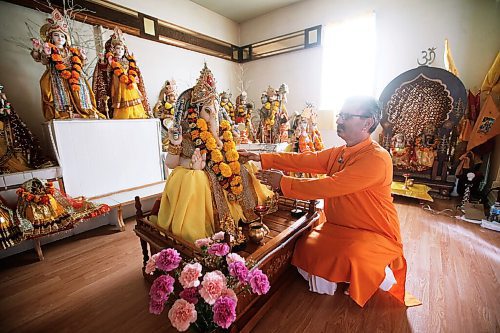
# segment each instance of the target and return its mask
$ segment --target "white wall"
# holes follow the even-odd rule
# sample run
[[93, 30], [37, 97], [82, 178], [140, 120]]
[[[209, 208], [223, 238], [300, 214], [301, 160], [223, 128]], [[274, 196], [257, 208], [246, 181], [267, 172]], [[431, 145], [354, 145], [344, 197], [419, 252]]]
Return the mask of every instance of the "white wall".
[[[408, 0], [402, 1], [392, 0], [310, 0], [294, 4], [243, 23], [241, 27], [241, 44], [245, 45], [320, 24], [324, 25], [376, 11], [377, 30], [376, 91], [378, 95], [391, 80], [401, 73], [417, 66], [416, 60], [421, 56], [421, 51], [431, 47], [436, 47], [436, 61], [432, 66], [444, 68], [443, 55], [445, 38], [449, 39], [451, 50], [462, 80], [468, 89], [479, 88], [486, 73], [493, 61], [500, 46], [500, 2], [493, 0], [474, 1], [470, 0]], [[260, 93], [270, 84], [276, 87], [282, 82], [288, 83], [290, 90], [288, 110], [292, 111], [302, 108], [305, 101], [320, 103], [321, 63], [322, 59], [321, 48], [295, 52], [248, 63], [245, 80], [250, 81], [249, 96], [260, 107]], [[320, 111], [320, 128], [331, 129], [333, 117], [325, 111]], [[327, 138], [331, 143], [333, 138]]]
[[[49, 147], [48, 138], [44, 138], [41, 124], [44, 120], [41, 108], [41, 102], [39, 80], [45, 69], [40, 63], [34, 62], [29, 54], [29, 50], [17, 46], [12, 40], [27, 46], [31, 44], [25, 22], [30, 21], [41, 26], [49, 15], [31, 9], [0, 1], [0, 47], [1, 51], [0, 72], [0, 81], [3, 85], [8, 98], [17, 112], [36, 136], [41, 140], [46, 151]], [[128, 48], [136, 57], [138, 65], [142, 73], [149, 101], [152, 107], [156, 102], [160, 91], [166, 79], [175, 79], [178, 84], [179, 93], [194, 84], [205, 61], [214, 74], [219, 92], [227, 89], [236, 92], [238, 66], [234, 63], [226, 60], [143, 39], [129, 35], [125, 35]], [[222, 39], [233, 42], [238, 38], [238, 28], [236, 23], [222, 17], [188, 1], [169, 1], [169, 11], [175, 12], [176, 24], [186, 23], [186, 27]], [[160, 1], [150, 1], [133, 2], [134, 8], [150, 15], [168, 20], [168, 17], [160, 17], [168, 14], [165, 8], [163, 15], [160, 9]], [[78, 23], [78, 30], [85, 35], [92, 36], [92, 30], [90, 25]], [[95, 58], [95, 52], [89, 49], [88, 54], [89, 59]], [[194, 15], [199, 15], [202, 19], [193, 19]], [[93, 67], [88, 74], [91, 78], [93, 71]]]

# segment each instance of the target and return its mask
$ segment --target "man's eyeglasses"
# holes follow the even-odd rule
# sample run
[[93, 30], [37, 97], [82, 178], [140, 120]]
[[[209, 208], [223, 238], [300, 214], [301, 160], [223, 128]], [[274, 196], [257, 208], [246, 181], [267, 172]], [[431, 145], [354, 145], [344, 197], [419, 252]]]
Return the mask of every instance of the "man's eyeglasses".
[[365, 118], [370, 118], [373, 116], [369, 115], [358, 115], [354, 114], [344, 113], [341, 112], [336, 115], [336, 117], [342, 119], [344, 121], [348, 120], [354, 117]]

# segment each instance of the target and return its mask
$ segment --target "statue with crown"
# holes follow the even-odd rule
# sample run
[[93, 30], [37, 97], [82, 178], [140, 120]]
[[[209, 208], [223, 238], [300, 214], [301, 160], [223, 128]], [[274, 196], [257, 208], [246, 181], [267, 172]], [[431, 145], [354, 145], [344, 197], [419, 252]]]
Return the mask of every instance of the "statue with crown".
[[134, 57], [127, 48], [123, 34], [119, 28], [115, 27], [114, 31], [110, 38], [105, 42], [105, 55], [99, 55], [100, 60], [97, 64], [94, 72], [93, 89], [96, 95], [98, 110], [102, 113], [107, 114], [108, 118], [119, 119], [133, 119], [148, 118], [152, 117], [141, 73]]
[[216, 232], [225, 231], [231, 235], [233, 245], [241, 244], [244, 240], [239, 223], [243, 221], [251, 221], [257, 218], [253, 210], [255, 206], [264, 202], [273, 193], [258, 182], [254, 174], [257, 168], [249, 162], [245, 163], [239, 157], [229, 121], [219, 119], [219, 103], [217, 99], [216, 82], [206, 63], [195, 86], [181, 93], [177, 100], [175, 108], [174, 124], [169, 130], [169, 143], [167, 151], [166, 164], [168, 168], [173, 169], [167, 180], [161, 200], [157, 224], [188, 242], [211, 236]]
[[240, 133], [240, 142], [243, 144], [249, 143], [256, 142], [256, 135], [251, 119], [252, 118], [253, 104], [247, 101], [247, 95], [246, 91], [242, 91], [236, 98], [236, 109], [235, 122], [238, 127]]
[[260, 141], [260, 142], [271, 143], [279, 143], [288, 142], [289, 138], [288, 131], [290, 127], [288, 113], [285, 105], [287, 101], [286, 95], [289, 91], [287, 85], [283, 83], [277, 91], [269, 85], [268, 89], [262, 95], [261, 100], [263, 105], [260, 110], [260, 122], [257, 135]]
[[168, 143], [168, 129], [173, 125], [174, 117], [174, 109], [175, 103], [177, 99], [177, 95], [176, 82], [173, 80], [167, 80], [164, 85], [160, 92], [158, 101], [154, 108], [154, 117], [160, 119], [161, 123], [162, 149], [165, 153], [167, 151]]
[[40, 80], [43, 113], [46, 120], [76, 118], [104, 118], [103, 114], [98, 112], [96, 108], [95, 97], [83, 71], [83, 67], [86, 60], [86, 54], [84, 50], [76, 46], [71, 46], [71, 38], [68, 21], [58, 10], [54, 10], [40, 30], [40, 39], [32, 39], [33, 48], [30, 53], [34, 60], [41, 63], [47, 67]]

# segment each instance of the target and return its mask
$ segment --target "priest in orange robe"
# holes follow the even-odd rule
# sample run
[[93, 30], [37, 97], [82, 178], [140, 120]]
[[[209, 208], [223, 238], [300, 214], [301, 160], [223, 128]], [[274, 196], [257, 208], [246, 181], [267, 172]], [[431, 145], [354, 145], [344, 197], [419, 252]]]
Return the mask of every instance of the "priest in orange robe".
[[[380, 118], [380, 111], [377, 101], [368, 97], [354, 97], [347, 100], [338, 116], [337, 125], [337, 134], [346, 141], [346, 145], [317, 152], [256, 154], [245, 152], [239, 154], [252, 160], [261, 161], [263, 170], [258, 176], [264, 184], [281, 190], [284, 196], [303, 200], [324, 199], [326, 222], [315, 228], [297, 242], [292, 261], [303, 277], [309, 281], [310, 289], [319, 293], [333, 295], [339, 282], [349, 282], [348, 294], [362, 308], [379, 288], [389, 292], [404, 304], [406, 272], [406, 261], [403, 254], [403, 248], [398, 217], [391, 195], [391, 185], [393, 173], [391, 157], [387, 151], [371, 139], [370, 135], [378, 125]], [[325, 178], [313, 179], [289, 177], [273, 169], [292, 172], [327, 174]]]

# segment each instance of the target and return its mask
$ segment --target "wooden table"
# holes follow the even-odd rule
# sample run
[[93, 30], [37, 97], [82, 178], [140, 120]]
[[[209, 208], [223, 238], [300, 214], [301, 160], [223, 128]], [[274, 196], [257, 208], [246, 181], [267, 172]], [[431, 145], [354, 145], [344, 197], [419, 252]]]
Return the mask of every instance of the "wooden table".
[[[264, 222], [271, 231], [261, 244], [256, 244], [248, 240], [247, 245], [239, 254], [249, 260], [253, 260], [256, 264], [268, 277], [271, 284], [271, 289], [268, 294], [260, 296], [239, 290], [235, 290], [238, 296], [237, 313], [237, 318], [231, 327], [231, 332], [247, 332], [251, 330], [265, 313], [267, 308], [275, 301], [271, 296], [286, 283], [288, 269], [291, 269], [291, 259], [295, 244], [299, 236], [307, 232], [319, 221], [320, 215], [316, 210], [316, 201], [296, 201], [285, 198], [280, 198], [277, 212], [264, 216]], [[134, 230], [140, 240], [143, 256], [144, 267], [151, 255], [165, 248], [172, 247], [179, 251], [183, 257], [192, 258], [200, 251], [191, 244], [187, 243], [148, 221], [147, 214], [143, 214], [139, 197], [136, 197], [137, 223]], [[306, 213], [299, 217], [292, 217], [291, 212], [295, 205]], [[243, 232], [247, 235], [249, 226], [243, 226]], [[152, 277], [145, 274], [145, 278]]]

